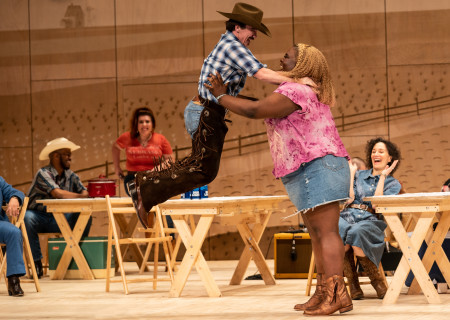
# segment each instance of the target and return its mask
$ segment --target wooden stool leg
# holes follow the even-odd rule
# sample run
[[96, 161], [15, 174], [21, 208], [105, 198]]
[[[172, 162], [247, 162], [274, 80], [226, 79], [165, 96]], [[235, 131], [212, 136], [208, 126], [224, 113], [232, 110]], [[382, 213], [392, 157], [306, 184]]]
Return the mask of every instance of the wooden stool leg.
[[42, 261], [43, 269], [43, 276], [46, 276], [49, 269], [49, 264], [48, 245], [48, 239], [49, 239], [48, 235], [45, 235], [44, 240], [44, 246], [40, 248], [43, 254], [43, 263]]
[[50, 269], [49, 268], [49, 258], [48, 243], [50, 238], [56, 238], [61, 237], [63, 236], [59, 233], [39, 233], [39, 237], [43, 239], [41, 247], [42, 256], [43, 256], [42, 262], [43, 276], [46, 276]]
[[314, 275], [315, 263], [315, 259], [314, 252], [312, 252], [311, 255], [310, 264], [308, 274], [307, 284], [306, 289], [306, 296], [309, 296], [311, 291], [312, 281], [312, 279]]

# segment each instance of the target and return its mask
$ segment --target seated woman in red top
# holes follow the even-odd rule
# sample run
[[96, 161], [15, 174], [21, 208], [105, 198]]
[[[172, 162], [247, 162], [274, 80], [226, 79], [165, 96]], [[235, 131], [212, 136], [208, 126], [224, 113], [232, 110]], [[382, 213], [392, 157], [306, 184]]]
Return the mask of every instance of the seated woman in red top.
[[[118, 175], [120, 179], [124, 179], [124, 183], [125, 189], [128, 195], [126, 183], [134, 178], [136, 172], [141, 171], [152, 170], [155, 166], [159, 165], [161, 161], [173, 161], [173, 153], [170, 144], [166, 138], [161, 134], [154, 132], [156, 126], [154, 114], [148, 107], [142, 107], [134, 110], [130, 123], [130, 131], [124, 133], [120, 135], [112, 147], [112, 156], [116, 174]], [[120, 153], [123, 149], [126, 154], [126, 165], [127, 175], [125, 176], [120, 164]]]
[[[151, 170], [166, 161], [173, 161], [173, 151], [167, 139], [161, 134], [154, 132], [156, 126], [154, 113], [149, 108], [145, 107], [140, 107], [134, 111], [130, 123], [130, 131], [124, 133], [118, 137], [112, 148], [112, 155], [115, 171], [119, 178], [124, 180], [125, 191], [129, 195], [127, 184], [128, 181], [134, 180], [136, 172]], [[125, 176], [120, 164], [120, 153], [123, 149], [126, 154], [126, 165], [127, 175]], [[148, 225], [153, 225], [153, 215], [148, 215]], [[167, 216], [168, 227], [173, 227], [172, 220]]]

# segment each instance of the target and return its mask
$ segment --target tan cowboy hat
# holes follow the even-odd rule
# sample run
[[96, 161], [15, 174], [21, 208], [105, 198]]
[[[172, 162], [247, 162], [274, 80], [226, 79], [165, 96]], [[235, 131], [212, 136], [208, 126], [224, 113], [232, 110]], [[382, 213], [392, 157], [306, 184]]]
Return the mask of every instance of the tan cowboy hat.
[[271, 34], [268, 28], [262, 23], [263, 11], [256, 7], [245, 3], [240, 2], [235, 4], [232, 13], [228, 13], [217, 11], [219, 13], [230, 19], [243, 23], [252, 27], [260, 31], [271, 38]]
[[46, 145], [41, 151], [39, 156], [39, 160], [45, 160], [49, 159], [49, 154], [57, 150], [62, 149], [71, 149], [69, 150], [74, 151], [80, 148], [81, 147], [77, 145], [67, 139], [63, 137], [52, 140], [46, 144], [48, 145]]

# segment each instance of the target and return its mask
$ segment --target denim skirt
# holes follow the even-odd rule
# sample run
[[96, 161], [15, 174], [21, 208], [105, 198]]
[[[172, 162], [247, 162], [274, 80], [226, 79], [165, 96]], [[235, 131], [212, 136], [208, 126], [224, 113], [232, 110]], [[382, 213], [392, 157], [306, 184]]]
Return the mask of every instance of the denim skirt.
[[290, 199], [300, 213], [315, 207], [333, 202], [346, 200], [349, 198], [350, 176], [350, 172], [347, 159], [343, 157], [337, 157], [333, 155], [326, 155], [326, 156], [315, 159], [307, 163], [303, 163], [298, 170], [280, 178], [287, 192]]

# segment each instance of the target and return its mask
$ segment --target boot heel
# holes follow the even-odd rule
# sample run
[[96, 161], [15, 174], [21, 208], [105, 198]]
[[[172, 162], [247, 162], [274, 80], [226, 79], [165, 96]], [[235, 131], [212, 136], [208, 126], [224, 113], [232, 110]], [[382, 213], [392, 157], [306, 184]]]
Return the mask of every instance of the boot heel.
[[342, 313], [348, 312], [352, 310], [353, 310], [353, 306], [352, 304], [350, 305], [339, 309], [339, 312]]

